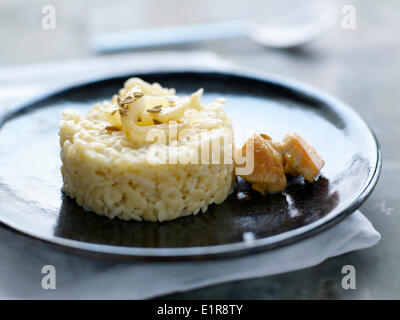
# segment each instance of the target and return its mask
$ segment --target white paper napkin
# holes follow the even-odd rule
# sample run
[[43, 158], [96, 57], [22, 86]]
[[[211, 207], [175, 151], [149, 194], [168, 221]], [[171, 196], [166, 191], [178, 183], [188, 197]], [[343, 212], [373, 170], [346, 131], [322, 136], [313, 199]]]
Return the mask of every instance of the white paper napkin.
[[[317, 265], [328, 258], [348, 252], [373, 246], [379, 241], [380, 235], [373, 227], [367, 218], [358, 211], [337, 225], [313, 237], [294, 244], [267, 252], [240, 257], [221, 260], [188, 262], [154, 262], [148, 263], [136, 262], [116, 263], [79, 257], [44, 247], [36, 242], [0, 228], [0, 299], [144, 299], [174, 292], [188, 290], [218, 283], [277, 274]], [[44, 290], [41, 285], [42, 277], [41, 270], [44, 265], [53, 265], [56, 271], [56, 289]]]
[[[366, 217], [357, 211], [339, 224], [324, 232], [306, 240], [279, 249], [237, 258], [199, 262], [188, 262], [116, 263], [79, 257], [48, 248], [20, 235], [15, 234], [8, 230], [0, 228], [0, 299], [69, 299], [144, 299], [178, 291], [182, 291], [223, 282], [271, 275], [291, 271], [316, 265], [330, 257], [376, 245], [381, 236], [373, 227]], [[0, 107], [7, 108], [10, 103], [18, 102], [48, 89], [102, 75], [109, 75], [131, 70], [140, 70], [145, 67], [163, 68], [176, 66], [183, 67], [230, 67], [229, 63], [210, 53], [195, 52], [165, 53], [130, 55], [67, 62], [4, 68], [0, 69]], [[44, 290], [40, 284], [44, 275], [41, 272], [43, 265], [53, 265], [56, 270], [56, 290]]]

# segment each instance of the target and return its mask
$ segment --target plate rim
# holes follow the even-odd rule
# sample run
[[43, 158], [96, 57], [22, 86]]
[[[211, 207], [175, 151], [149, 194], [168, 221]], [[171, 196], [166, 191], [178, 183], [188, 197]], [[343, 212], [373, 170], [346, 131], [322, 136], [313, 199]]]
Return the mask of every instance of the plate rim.
[[381, 173], [382, 161], [381, 149], [376, 135], [370, 126], [359, 113], [346, 103], [318, 88], [292, 78], [271, 73], [258, 71], [246, 68], [210, 68], [180, 68], [174, 67], [143, 70], [130, 70], [129, 72], [91, 78], [60, 87], [29, 98], [25, 101], [15, 105], [0, 114], [0, 129], [15, 113], [27, 110], [33, 105], [41, 102], [53, 96], [87, 85], [135, 76], [142, 76], [156, 74], [186, 73], [213, 74], [246, 78], [276, 85], [302, 94], [325, 103], [336, 110], [347, 113], [361, 121], [366, 127], [375, 145], [376, 153], [376, 162], [373, 171], [357, 197], [348, 205], [333, 216], [327, 215], [309, 224], [271, 236], [254, 240], [252, 243], [238, 242], [233, 243], [207, 246], [158, 248], [119, 246], [93, 243], [63, 238], [56, 236], [42, 236], [19, 227], [12, 222], [0, 217], [0, 225], [20, 234], [70, 252], [111, 258], [135, 260], [155, 260], [159, 261], [166, 260], [198, 260], [230, 257], [254, 253], [282, 247], [311, 237], [332, 227], [347, 217], [363, 204], [375, 187]]

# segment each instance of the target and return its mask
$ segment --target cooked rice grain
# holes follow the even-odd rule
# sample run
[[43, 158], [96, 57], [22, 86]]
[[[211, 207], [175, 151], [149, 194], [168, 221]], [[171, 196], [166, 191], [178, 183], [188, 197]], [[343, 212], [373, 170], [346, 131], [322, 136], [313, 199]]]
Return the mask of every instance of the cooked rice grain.
[[[140, 144], [132, 144], [121, 131], [112, 131], [106, 129], [110, 124], [105, 113], [115, 111], [115, 106], [106, 101], [91, 108], [85, 116], [74, 110], [65, 110], [60, 121], [60, 137], [62, 166], [61, 170], [64, 182], [63, 191], [85, 209], [110, 218], [118, 217], [123, 220], [165, 221], [207, 210], [208, 206], [213, 203], [219, 204], [225, 200], [232, 188], [233, 178], [233, 164], [151, 164], [146, 161], [146, 153], [152, 145]], [[200, 150], [200, 132], [211, 140], [219, 139], [226, 134], [232, 134], [232, 125], [223, 108], [224, 101], [218, 100], [206, 106], [201, 104], [185, 111], [184, 116], [178, 120], [191, 130], [191, 140], [183, 139], [173, 146], [159, 146], [167, 151], [174, 147], [178, 153]], [[156, 84], [151, 85], [137, 78], [128, 79], [120, 93], [128, 92], [131, 87], [140, 85], [145, 95], [162, 96], [175, 94], [174, 89], [166, 89]], [[226, 143], [215, 152], [222, 154], [224, 150], [232, 149], [232, 144]]]

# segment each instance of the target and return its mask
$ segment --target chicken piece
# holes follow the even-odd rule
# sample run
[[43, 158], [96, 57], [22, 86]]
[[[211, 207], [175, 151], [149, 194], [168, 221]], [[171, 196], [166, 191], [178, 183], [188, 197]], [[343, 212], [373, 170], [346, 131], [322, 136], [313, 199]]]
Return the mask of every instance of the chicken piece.
[[267, 140], [272, 147], [277, 151], [280, 153], [282, 153], [282, 147], [281, 143], [276, 141], [272, 140], [272, 138], [266, 134], [262, 133], [260, 135], [263, 139]]
[[288, 157], [287, 157], [283, 155], [283, 160], [284, 170], [285, 174], [289, 174], [293, 176], [294, 177], [296, 177], [300, 175], [300, 173], [294, 169], [290, 161], [288, 161]]
[[258, 134], [255, 134], [248, 139], [241, 149], [237, 151], [244, 153], [248, 150], [251, 150], [254, 146], [254, 168], [252, 173], [248, 175], [242, 175], [243, 179], [250, 183], [253, 189], [263, 194], [267, 193], [277, 193], [281, 191], [285, 188], [287, 182], [286, 177], [284, 172], [282, 155], [270, 144], [272, 140], [268, 137], [269, 139], [265, 138]]
[[[281, 143], [276, 141], [272, 140], [272, 138], [266, 134], [263, 133], [259, 135], [266, 140], [268, 140], [271, 146], [277, 151], [282, 154], [282, 149], [283, 147]], [[291, 165], [286, 159], [283, 155], [283, 165], [285, 174], [289, 174], [293, 176], [298, 176], [299, 174]]]
[[294, 175], [300, 174], [309, 182], [313, 182], [315, 178], [319, 173], [321, 169], [325, 164], [324, 160], [320, 157], [314, 148], [310, 145], [302, 138], [298, 134], [294, 133], [295, 134], [287, 134], [284, 139], [282, 143], [282, 153], [284, 158], [285, 168], [285, 172]]

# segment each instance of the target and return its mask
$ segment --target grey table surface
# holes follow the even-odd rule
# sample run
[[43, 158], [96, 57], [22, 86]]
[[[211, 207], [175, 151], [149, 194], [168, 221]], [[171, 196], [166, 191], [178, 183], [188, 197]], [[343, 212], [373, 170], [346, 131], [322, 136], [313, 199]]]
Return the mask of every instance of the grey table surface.
[[[318, 87], [340, 98], [355, 108], [374, 130], [382, 147], [383, 161], [382, 173], [376, 189], [360, 209], [383, 236], [378, 246], [332, 258], [317, 266], [303, 270], [267, 277], [221, 284], [187, 292], [161, 297], [165, 299], [400, 299], [400, 198], [397, 193], [400, 188], [400, 126], [400, 92], [398, 88], [400, 81], [400, 39], [398, 33], [400, 26], [400, 3], [396, 1], [336, 1], [340, 12], [341, 5], [350, 4], [356, 8], [356, 30], [341, 29], [340, 18], [330, 32], [314, 43], [300, 50], [282, 51], [265, 49], [245, 39], [206, 43], [182, 47], [166, 48], [176, 50], [199, 49], [210, 50], [240, 65], [292, 77]], [[107, 13], [122, 16], [112, 25], [115, 29], [126, 27], [126, 10], [115, 9], [126, 4], [119, 0], [106, 3], [99, 0], [100, 5], [94, 8], [93, 1], [70, 1], [66, 2], [38, 1], [27, 8], [27, 1], [3, 0], [0, 5], [0, 38], [3, 44], [0, 54], [0, 64], [4, 66], [34, 62], [91, 56], [86, 44], [89, 35], [107, 29]], [[194, 0], [178, 3], [166, 1], [150, 1], [146, 3], [134, 2], [129, 5], [143, 13], [140, 18], [131, 23], [133, 27], [141, 26], [145, 27], [179, 23], [197, 22], [206, 16], [211, 20], [241, 15], [252, 17], [264, 2], [255, 0], [252, 11], [230, 9], [226, 14], [227, 1], [203, 1], [200, 9]], [[45, 31], [40, 27], [41, 7], [46, 4], [54, 4], [57, 10], [58, 27], [53, 32]], [[344, 291], [341, 286], [343, 265], [354, 265], [357, 273], [357, 289]], [[241, 5], [239, 1], [234, 1], [232, 7]], [[214, 8], [212, 16], [207, 15], [210, 8]], [[168, 16], [159, 13], [168, 10]]]

